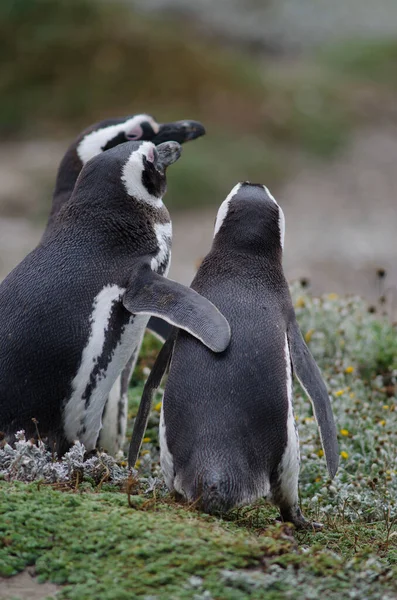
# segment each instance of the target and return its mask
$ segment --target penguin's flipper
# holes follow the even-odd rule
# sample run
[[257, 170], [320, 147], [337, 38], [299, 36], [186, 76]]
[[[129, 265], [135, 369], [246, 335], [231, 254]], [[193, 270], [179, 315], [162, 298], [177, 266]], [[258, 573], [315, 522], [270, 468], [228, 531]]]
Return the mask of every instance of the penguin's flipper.
[[327, 389], [320, 371], [301, 334], [297, 321], [294, 317], [289, 323], [287, 332], [293, 370], [312, 403], [315, 417], [319, 428], [321, 441], [323, 447], [329, 474], [332, 479], [338, 470], [339, 459], [339, 453], [336, 429], [331, 405]]
[[151, 334], [152, 334], [162, 342], [163, 342], [168, 338], [171, 333], [173, 326], [162, 319], [154, 316], [149, 319], [148, 325], [147, 323], [147, 328]]
[[134, 468], [139, 455], [142, 442], [146, 429], [152, 403], [153, 396], [160, 385], [162, 378], [168, 367], [172, 356], [173, 348], [178, 330], [173, 327], [173, 331], [161, 349], [154, 365], [146, 382], [143, 392], [137, 415], [135, 421], [128, 454], [128, 464], [130, 468]]
[[221, 352], [226, 349], [230, 341], [231, 332], [227, 320], [211, 302], [190, 288], [168, 279], [152, 271], [148, 263], [144, 263], [137, 268], [124, 295], [123, 302], [125, 308], [133, 314], [142, 313], [156, 316], [186, 331], [198, 339], [214, 352]]

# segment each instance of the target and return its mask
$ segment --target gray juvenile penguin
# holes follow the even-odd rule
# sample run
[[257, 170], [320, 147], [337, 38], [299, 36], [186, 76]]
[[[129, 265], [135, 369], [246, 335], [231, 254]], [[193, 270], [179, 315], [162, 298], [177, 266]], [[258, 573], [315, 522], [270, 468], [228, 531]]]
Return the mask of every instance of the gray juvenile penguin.
[[[201, 123], [190, 120], [184, 120], [162, 124], [158, 123], [152, 116], [145, 114], [139, 114], [130, 116], [108, 119], [92, 125], [85, 129], [71, 144], [62, 160], [58, 171], [51, 212], [44, 234], [43, 239], [50, 235], [55, 218], [60, 209], [69, 199], [72, 193], [79, 174], [84, 164], [97, 155], [127, 141], [150, 141], [157, 145], [166, 141], [176, 141], [180, 143], [192, 140], [205, 134], [205, 129]], [[102, 422], [102, 427], [98, 442], [98, 446], [105, 449], [110, 453], [114, 455], [121, 449], [125, 435], [129, 384], [139, 351], [139, 347], [114, 383], [105, 406]], [[156, 317], [150, 317], [147, 327], [160, 339], [165, 339], [170, 332], [171, 326], [164, 321]]]
[[152, 396], [169, 364], [169, 374], [164, 393], [160, 424], [161, 466], [168, 488], [177, 491], [190, 501], [199, 501], [204, 511], [211, 513], [222, 512], [264, 497], [279, 507], [282, 518], [301, 528], [309, 525], [301, 513], [298, 503], [299, 445], [292, 400], [292, 372], [297, 376], [312, 402], [321, 437], [330, 477], [336, 474], [339, 457], [335, 425], [327, 390], [318, 368], [300, 333], [282, 266], [282, 256], [284, 237], [284, 214], [265, 186], [240, 182], [231, 192], [218, 211], [212, 248], [202, 263], [191, 287], [212, 301], [227, 318], [232, 332], [230, 345], [224, 352], [215, 355], [185, 332], [175, 330], [163, 347], [149, 377], [144, 391], [131, 442], [129, 460], [131, 467], [135, 464], [144, 430]]
[[166, 142], [156, 147], [150, 142], [128, 142], [92, 158], [83, 168], [70, 199], [57, 214], [48, 235], [8, 276], [0, 286], [0, 430], [11, 436], [19, 429], [24, 429], [28, 436], [35, 434], [34, 417], [38, 422], [39, 435], [46, 437], [60, 455], [79, 439], [89, 451], [95, 448], [100, 429], [103, 410], [111, 388], [127, 362], [139, 347], [149, 316], [154, 314], [191, 332], [215, 351], [223, 351], [229, 342], [230, 330], [226, 320], [210, 302], [188, 288], [167, 279], [160, 274], [166, 270], [170, 251], [170, 219], [162, 200], [166, 185], [165, 169], [179, 158], [181, 147], [177, 142]]

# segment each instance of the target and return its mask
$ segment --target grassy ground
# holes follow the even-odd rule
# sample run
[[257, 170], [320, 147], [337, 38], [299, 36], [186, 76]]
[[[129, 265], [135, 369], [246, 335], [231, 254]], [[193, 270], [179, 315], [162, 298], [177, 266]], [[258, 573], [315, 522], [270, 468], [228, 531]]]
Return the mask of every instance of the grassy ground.
[[[325, 523], [322, 532], [293, 532], [289, 525], [275, 522], [278, 511], [262, 502], [237, 510], [221, 519], [202, 515], [193, 507], [178, 503], [168, 495], [159, 477], [158, 440], [159, 403], [153, 409], [139, 463], [139, 476], [120, 483], [105, 466], [93, 479], [79, 462], [64, 480], [50, 485], [42, 482], [24, 483], [15, 480], [24, 472], [21, 463], [7, 470], [14, 474], [13, 481], [0, 480], [0, 574], [10, 576], [33, 564], [40, 581], [49, 580], [63, 585], [58, 597], [80, 600], [137, 598], [176, 599], [247, 599], [251, 597], [267, 600], [325, 598], [392, 599], [397, 597], [397, 403], [396, 386], [397, 364], [397, 331], [386, 316], [375, 313], [357, 298], [339, 298], [333, 294], [318, 299], [310, 297], [305, 288], [295, 285], [293, 291], [297, 315], [303, 332], [323, 372], [332, 396], [339, 435], [341, 464], [334, 481], [328, 479], [318, 433], [309, 404], [297, 384], [295, 391], [295, 413], [300, 435], [302, 459], [300, 485], [302, 510], [307, 517]], [[157, 343], [147, 337], [131, 390], [130, 417], [136, 413], [145, 374], [155, 358]]]

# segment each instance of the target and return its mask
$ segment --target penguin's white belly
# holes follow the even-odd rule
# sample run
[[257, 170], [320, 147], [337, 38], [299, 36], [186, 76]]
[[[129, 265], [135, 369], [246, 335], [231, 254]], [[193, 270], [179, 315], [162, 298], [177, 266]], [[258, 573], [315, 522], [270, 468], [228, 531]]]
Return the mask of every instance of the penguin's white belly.
[[294, 414], [293, 403], [293, 393], [292, 374], [291, 359], [287, 335], [285, 335], [285, 345], [284, 349], [286, 369], [286, 383], [288, 403], [287, 430], [287, 442], [282, 459], [279, 465], [279, 479], [280, 489], [278, 492], [288, 506], [293, 506], [297, 504], [298, 500], [298, 484], [300, 464], [300, 454], [298, 430]]
[[106, 337], [112, 333], [108, 331], [111, 316], [115, 304], [119, 302], [125, 290], [116, 285], [109, 285], [104, 287], [94, 300], [90, 323], [91, 328], [87, 343], [82, 352], [81, 362], [72, 383], [72, 392], [64, 407], [64, 431], [69, 442], [80, 440], [88, 451], [95, 448], [97, 440], [102, 424], [102, 416], [105, 404], [112, 388], [121, 371], [141, 341], [148, 319], [148, 315], [133, 315], [124, 327], [118, 340], [107, 359], [105, 368], [98, 369], [99, 362], [104, 353]]
[[126, 413], [128, 398], [122, 398], [121, 389], [121, 375], [119, 375], [113, 385], [109, 394], [102, 417], [102, 425], [97, 442], [98, 448], [103, 449], [114, 457], [120, 448], [120, 443], [119, 438], [124, 437], [125, 433], [122, 429], [122, 426], [126, 420], [127, 416], [125, 413], [125, 419], [120, 419], [120, 412]]
[[164, 417], [164, 394], [163, 396], [160, 417], [159, 431], [160, 453], [160, 463], [162, 472], [167, 486], [170, 491], [176, 489], [179, 493], [183, 494], [184, 491], [175, 486], [174, 464], [173, 457], [168, 448], [166, 436], [166, 429]]
[[132, 355], [129, 359], [121, 374], [117, 378], [111, 389], [102, 418], [102, 427], [97, 442], [97, 447], [104, 450], [114, 457], [121, 450], [125, 440], [128, 416], [128, 385], [122, 385], [122, 380], [125, 376], [126, 371], [128, 371], [128, 384], [130, 377], [134, 370], [142, 342], [143, 332]]

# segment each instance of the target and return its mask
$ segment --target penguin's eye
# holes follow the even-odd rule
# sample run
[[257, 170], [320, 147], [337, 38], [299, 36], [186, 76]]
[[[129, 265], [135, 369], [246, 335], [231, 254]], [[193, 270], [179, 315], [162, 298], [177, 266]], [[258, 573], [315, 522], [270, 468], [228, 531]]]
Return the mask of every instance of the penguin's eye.
[[153, 148], [155, 147], [151, 148], [145, 153], [144, 158], [145, 163], [149, 163], [155, 166], [157, 164], [158, 160], [158, 154], [155, 148]]
[[135, 127], [130, 130], [125, 132], [125, 137], [129, 140], [138, 140], [142, 137], [143, 133], [142, 127], [140, 125], [136, 125]]
[[155, 163], [155, 150], [154, 148], [150, 148], [147, 153], [146, 155], [147, 161], [151, 163]]

